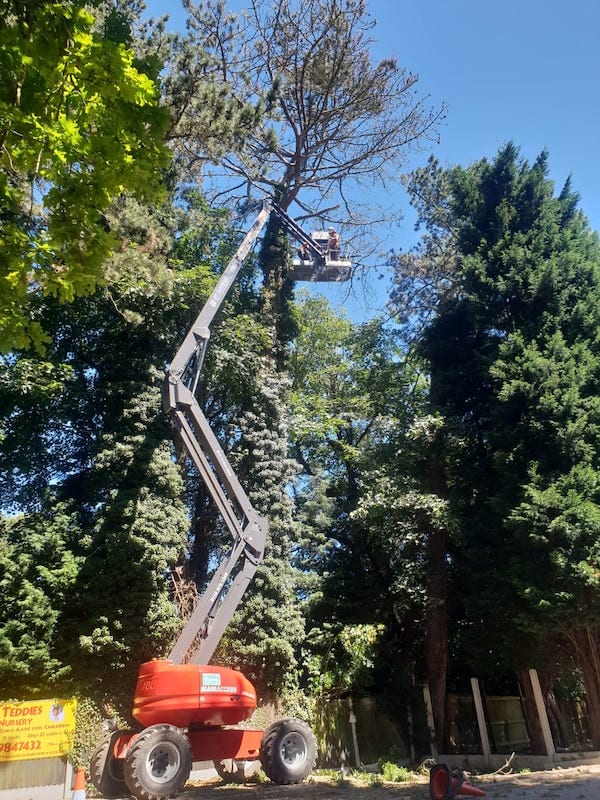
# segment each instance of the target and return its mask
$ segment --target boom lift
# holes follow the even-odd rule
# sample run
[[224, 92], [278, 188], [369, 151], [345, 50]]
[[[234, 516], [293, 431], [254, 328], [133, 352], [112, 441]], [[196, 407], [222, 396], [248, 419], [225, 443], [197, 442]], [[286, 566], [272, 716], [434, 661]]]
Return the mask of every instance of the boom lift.
[[242, 267], [243, 262], [273, 212], [292, 236], [303, 244], [310, 255], [299, 264], [293, 263], [288, 276], [294, 280], [347, 280], [351, 273], [351, 262], [329, 259], [326, 248], [307, 234], [277, 205], [267, 200], [213, 290], [167, 369], [163, 389], [163, 406], [171, 420], [177, 438], [199, 472], [233, 539], [227, 558], [219, 566], [167, 658], [143, 663], [139, 670], [132, 714], [142, 728], [139, 732], [113, 731], [101, 741], [91, 757], [90, 775], [95, 787], [107, 798], [118, 798], [130, 793], [140, 800], [160, 800], [180, 791], [189, 777], [192, 761], [213, 761], [218, 773], [226, 779], [242, 779], [259, 764], [275, 784], [301, 783], [313, 768], [316, 757], [316, 741], [308, 725], [299, 719], [278, 720], [265, 731], [233, 726], [249, 718], [257, 705], [256, 691], [250, 681], [238, 671], [208, 664], [263, 556], [269, 523], [255, 511], [195, 397], [210, 335], [210, 325]]

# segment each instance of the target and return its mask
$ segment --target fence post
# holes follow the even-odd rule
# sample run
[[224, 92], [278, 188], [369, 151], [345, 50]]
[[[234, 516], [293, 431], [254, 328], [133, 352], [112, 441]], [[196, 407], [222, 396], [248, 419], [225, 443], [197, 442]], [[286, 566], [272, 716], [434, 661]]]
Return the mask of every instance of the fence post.
[[539, 719], [545, 747], [546, 755], [553, 759], [555, 755], [555, 748], [540, 684], [538, 674], [536, 669], [529, 669], [529, 677], [532, 688], [537, 711]]
[[479, 733], [482, 748], [482, 752], [486, 764], [489, 764], [491, 751], [481, 693], [478, 679], [474, 677], [471, 680], [471, 686], [474, 702]]
[[427, 725], [429, 733], [431, 752], [432, 756], [437, 756], [438, 752], [432, 705], [430, 690], [428, 683], [423, 683], [423, 693], [426, 709]]
[[72, 763], [68, 758], [65, 765], [65, 773], [63, 789], [63, 798], [70, 798], [72, 794], [73, 774], [73, 768]]
[[348, 698], [348, 704], [350, 713], [349, 716], [349, 721], [351, 729], [353, 744], [355, 765], [358, 770], [361, 766], [361, 761], [358, 741], [357, 732], [357, 725], [356, 727], [357, 719], [353, 707], [353, 701], [351, 695]]

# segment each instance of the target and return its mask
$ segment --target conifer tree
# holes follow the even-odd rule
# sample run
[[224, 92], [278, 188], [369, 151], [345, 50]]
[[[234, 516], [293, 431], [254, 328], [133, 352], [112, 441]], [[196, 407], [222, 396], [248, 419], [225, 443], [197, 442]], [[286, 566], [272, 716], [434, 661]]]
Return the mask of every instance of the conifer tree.
[[369, 186], [396, 179], [409, 151], [421, 141], [434, 136], [443, 111], [431, 108], [417, 93], [418, 77], [392, 58], [373, 63], [371, 33], [375, 26], [364, 0], [278, 0], [274, 3], [254, 0], [240, 23], [229, 13], [224, 2], [197, 7], [189, 0], [190, 29], [198, 31], [203, 42], [210, 33], [223, 75], [228, 79], [233, 94], [241, 104], [249, 97], [265, 97], [268, 112], [251, 131], [245, 146], [225, 155], [223, 162], [241, 201], [259, 187], [286, 209], [294, 202], [299, 204], [305, 216], [319, 216], [322, 220], [362, 222], [373, 226], [373, 209], [362, 220], [356, 191], [350, 200], [350, 186]]
[[296, 464], [288, 455], [289, 432], [286, 410], [286, 396], [289, 389], [285, 377], [273, 369], [272, 360], [264, 358], [247, 402], [247, 407], [238, 420], [241, 436], [231, 455], [238, 474], [242, 475], [253, 504], [269, 521], [269, 534], [264, 559], [248, 591], [241, 609], [228, 630], [221, 655], [229, 663], [242, 663], [245, 671], [256, 683], [261, 695], [276, 702], [285, 700], [285, 694], [298, 687], [298, 656], [304, 633], [304, 620], [297, 594], [298, 577], [292, 564], [292, 555], [300, 536], [290, 489], [296, 477]]
[[81, 528], [76, 509], [67, 502], [50, 501], [43, 510], [27, 516], [18, 516], [0, 519], [0, 585], [2, 589], [3, 603], [0, 615], [0, 694], [5, 699], [43, 696], [49, 692], [60, 692], [65, 685], [69, 670], [57, 651], [56, 645], [60, 616], [65, 604], [75, 591], [75, 586], [81, 565], [81, 556], [76, 555]]
[[583, 674], [591, 710], [593, 738], [598, 741], [598, 676], [590, 656], [596, 646], [598, 593], [595, 579], [597, 502], [596, 478], [600, 442], [597, 437], [598, 350], [597, 340], [600, 281], [600, 251], [597, 236], [590, 230], [568, 181], [557, 197], [548, 175], [547, 153], [542, 153], [532, 165], [523, 160], [515, 146], [509, 143], [490, 161], [441, 172], [432, 167], [414, 177], [421, 196], [442, 200], [422, 210], [431, 232], [419, 257], [417, 278], [437, 274], [441, 263], [446, 264], [444, 290], [439, 293], [434, 318], [426, 327], [421, 349], [431, 372], [430, 404], [444, 422], [436, 464], [445, 484], [440, 494], [450, 501], [459, 525], [459, 536], [447, 539], [440, 563], [449, 570], [454, 592], [464, 606], [466, 615], [459, 628], [462, 659], [488, 671], [536, 666], [550, 671], [568, 630]]
[[[370, 22], [364, 3], [351, 0], [301, 3], [279, 0], [276, 4], [255, 2], [239, 26], [221, 2], [197, 7], [189, 1], [190, 28], [203, 41], [212, 36], [215, 54], [234, 97], [241, 103], [250, 98], [264, 98], [266, 113], [251, 130], [244, 145], [226, 154], [216, 171], [220, 177], [224, 167], [230, 182], [216, 181], [215, 192], [234, 200], [243, 212], [266, 193], [287, 211], [296, 202], [305, 218], [367, 224], [358, 203], [349, 202], [350, 185], [383, 183], [402, 161], [413, 143], [432, 134], [440, 115], [416, 95], [416, 77], [390, 59], [374, 64], [371, 57]], [[266, 373], [273, 381], [277, 371], [286, 369], [287, 349], [298, 330], [292, 309], [293, 287], [286, 277], [289, 255], [287, 241], [276, 218], [270, 218], [257, 260], [264, 279], [259, 297], [257, 322], [270, 336], [261, 351]], [[269, 588], [279, 584], [279, 606], [294, 610], [297, 591], [292, 581], [275, 579], [298, 546], [298, 534], [288, 511], [285, 524], [278, 520], [281, 509], [288, 509], [290, 474], [284, 454], [288, 446], [286, 432], [279, 424], [285, 417], [286, 393], [283, 380], [279, 381], [278, 403], [259, 412], [260, 427], [265, 426], [261, 441], [272, 440], [270, 470], [273, 496], [264, 512], [270, 519], [273, 512], [272, 548], [263, 565], [270, 568]], [[258, 447], [251, 429], [241, 428], [240, 447], [257, 456], [255, 467], [260, 475], [264, 467], [264, 447]], [[292, 631], [288, 644], [290, 654], [299, 637]], [[257, 411], [245, 408], [241, 419], [250, 420]], [[250, 613], [245, 617], [247, 630], [257, 622]], [[251, 384], [248, 395], [262, 403]], [[189, 142], [188, 158], [194, 159], [193, 142]], [[253, 486], [252, 469], [245, 472]], [[267, 574], [263, 571], [257, 580], [264, 581]], [[374, 222], [371, 209], [369, 224]]]

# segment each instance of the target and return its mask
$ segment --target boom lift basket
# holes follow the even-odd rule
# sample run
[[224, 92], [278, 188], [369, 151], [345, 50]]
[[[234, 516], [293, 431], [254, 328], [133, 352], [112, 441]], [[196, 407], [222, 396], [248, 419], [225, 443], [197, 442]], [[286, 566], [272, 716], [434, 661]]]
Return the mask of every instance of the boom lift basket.
[[312, 252], [309, 257], [303, 259], [298, 257], [293, 259], [287, 273], [287, 277], [291, 280], [296, 281], [325, 282], [344, 282], [350, 279], [352, 272], [352, 261], [343, 258], [331, 259], [328, 255], [328, 241], [329, 237], [327, 231], [316, 231], [310, 234], [310, 238], [320, 251], [322, 255], [318, 257]]

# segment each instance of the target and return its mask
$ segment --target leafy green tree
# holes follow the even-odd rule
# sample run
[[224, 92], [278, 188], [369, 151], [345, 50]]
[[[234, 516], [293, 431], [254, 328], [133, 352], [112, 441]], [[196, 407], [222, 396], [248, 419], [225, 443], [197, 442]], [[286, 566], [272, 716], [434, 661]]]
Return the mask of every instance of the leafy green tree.
[[[77, 518], [65, 547], [77, 566], [70, 589], [57, 603], [50, 597], [55, 616], [50, 638], [40, 637], [40, 647], [48, 645], [50, 657], [62, 665], [57, 672], [63, 684], [100, 696], [126, 697], [129, 705], [136, 664], [165, 650], [178, 623], [169, 599], [168, 568], [177, 562], [185, 545], [188, 523], [183, 503], [181, 478], [171, 456], [170, 436], [160, 403], [161, 375], [152, 362], [154, 357], [160, 363], [163, 341], [147, 328], [132, 328], [111, 304], [89, 299], [76, 301], [60, 313], [60, 333], [46, 325], [63, 354], [66, 349], [71, 377], [42, 414], [46, 424], [38, 435], [36, 424], [25, 429], [31, 438], [29, 451], [23, 444], [20, 456], [21, 476], [14, 500], [25, 510], [17, 530], [28, 531], [19, 542], [29, 541], [42, 519], [49, 530], [60, 522], [55, 503], [67, 503]], [[53, 429], [59, 430], [64, 430], [41, 466], [35, 459]], [[32, 554], [31, 571], [43, 569], [43, 552]], [[3, 452], [3, 462], [10, 474], [11, 451]], [[18, 670], [18, 653], [14, 649], [12, 668]], [[28, 455], [32, 460], [31, 476], [25, 469]], [[44, 584], [39, 582], [38, 593], [45, 594]], [[41, 493], [28, 497], [33, 487]], [[40, 674], [31, 670], [31, 681]], [[3, 621], [11, 628], [10, 618]]]
[[[89, 298], [80, 298], [65, 307], [47, 298], [40, 308], [40, 320], [52, 335], [45, 359], [14, 354], [4, 360], [4, 435], [0, 465], [7, 479], [3, 486], [3, 506], [23, 511], [19, 530], [34, 530], [38, 516], [53, 519], [56, 496], [75, 510], [78, 526], [67, 545], [78, 566], [71, 591], [50, 607], [55, 615], [51, 635], [40, 639], [40, 646], [48, 647], [47, 660], [59, 663], [61, 683], [128, 707], [137, 668], [142, 661], [164, 653], [179, 625], [171, 599], [169, 569], [182, 560], [189, 526], [182, 480], [171, 453], [171, 436], [160, 404], [161, 370], [195, 315], [197, 299], [206, 295], [220, 261], [218, 230], [222, 229], [221, 213], [211, 216], [198, 201], [189, 211], [198, 223], [194, 237], [181, 235], [174, 251], [172, 238], [158, 222], [158, 213], [140, 219], [139, 210], [129, 202], [121, 205], [118, 231], [130, 244], [113, 256], [115, 272], [122, 277], [108, 291]], [[153, 278], [147, 261], [169, 257], [172, 265], [170, 277], [164, 269], [162, 282]], [[28, 393], [22, 394], [10, 379], [15, 376], [24, 387], [28, 376], [34, 376]], [[18, 672], [18, 650], [12, 649], [13, 661], [5, 670]], [[47, 686], [33, 669], [31, 680]]]
[[309, 687], [313, 696], [329, 699], [342, 696], [349, 692], [373, 692], [373, 670], [379, 654], [378, 650], [385, 626], [369, 624], [347, 625], [340, 628], [336, 624], [324, 623], [322, 627], [311, 629], [308, 644], [312, 652], [307, 658], [307, 668]]
[[[334, 314], [323, 299], [305, 296], [296, 311], [300, 332], [291, 349], [290, 368], [293, 379], [292, 408], [294, 415], [291, 443], [303, 470], [297, 488], [298, 515], [305, 528], [306, 543], [297, 552], [298, 563], [310, 575], [320, 576], [307, 581], [309, 632], [307, 643], [307, 680], [325, 694], [338, 690], [373, 691], [377, 675], [377, 692], [394, 688], [396, 698], [411, 681], [422, 642], [423, 601], [421, 544], [415, 520], [414, 495], [407, 455], [418, 447], [410, 445], [410, 424], [421, 397], [420, 380], [408, 362], [403, 362], [392, 335], [377, 321], [360, 326]], [[345, 643], [365, 635], [369, 641], [369, 657], [348, 660]], [[323, 668], [322, 682], [314, 682], [318, 664]]]
[[[184, 546], [191, 551], [193, 569], [201, 586], [225, 542], [196, 477], [184, 470], [185, 492], [170, 454], [170, 436], [160, 406], [158, 368], [167, 363], [239, 239], [235, 232], [223, 230], [228, 215], [211, 211], [188, 180], [177, 187], [177, 170], [158, 175], [159, 158], [141, 164], [141, 153], [135, 153], [139, 169], [151, 169], [174, 191], [181, 189], [176, 201], [153, 207], [146, 202], [151, 195], [133, 197], [134, 183], [121, 185], [99, 210], [103, 240], [111, 245], [96, 252], [103, 290], [86, 298], [66, 297], [42, 288], [28, 296], [28, 310], [47, 333], [45, 358], [14, 350], [2, 360], [3, 437], [0, 464], [4, 508], [22, 511], [21, 530], [33, 530], [38, 515], [52, 519], [57, 501], [72, 504], [79, 526], [68, 547], [77, 566], [72, 593], [59, 601], [48, 600], [54, 623], [40, 646], [62, 680], [96, 695], [128, 704], [135, 672], [141, 660], [163, 653], [177, 626], [168, 589], [168, 568], [182, 561]], [[164, 58], [169, 62], [163, 85], [170, 128], [165, 132], [180, 165], [191, 165], [183, 157], [192, 134], [196, 153], [207, 159], [240, 142], [259, 111], [260, 102], [242, 107], [228, 99], [226, 83], [215, 73], [214, 61], [187, 41], [165, 35], [159, 22], [147, 40], [131, 39], [136, 9], [124, 2], [116, 15], [104, 7], [92, 18], [83, 12], [74, 15], [94, 43], [114, 42], [116, 53], [133, 60], [129, 78], [145, 70], [156, 76]], [[247, 442], [256, 451], [270, 416], [277, 387], [269, 394], [260, 382], [279, 381], [266, 370], [262, 353], [273, 342], [266, 323], [256, 321], [257, 294], [251, 263], [227, 301], [228, 325], [217, 325], [207, 360], [207, 380], [201, 390], [207, 414], [227, 450], [237, 445], [242, 472], [248, 459]], [[279, 458], [287, 440], [283, 431], [261, 474], [279, 488], [279, 512], [266, 482], [257, 482], [258, 504], [270, 506], [276, 552], [283, 551], [292, 501], [285, 502], [290, 463]], [[287, 618], [266, 610], [262, 615], [265, 631], [269, 614], [275, 628], [266, 634], [267, 647], [248, 654], [248, 664], [273, 663], [264, 684], [274, 686], [296, 658], [279, 623]], [[278, 575], [267, 579], [285, 600], [290, 640], [297, 644], [302, 630], [289, 566], [277, 559]], [[17, 648], [7, 656], [6, 675], [18, 673]], [[30, 686], [47, 685], [47, 672], [33, 671]], [[256, 391], [263, 409], [251, 414], [248, 394]], [[195, 512], [189, 539], [183, 501]], [[114, 97], [119, 98], [119, 76], [112, 74]], [[238, 441], [239, 418], [248, 440]], [[280, 479], [272, 474], [273, 462], [281, 472]], [[113, 178], [120, 172], [116, 162], [111, 165]], [[67, 309], [60, 304], [65, 298], [73, 301]], [[103, 142], [94, 138], [90, 151]]]
[[[424, 277], [443, 262], [450, 266], [445, 292], [439, 294], [434, 318], [427, 326], [421, 348], [431, 370], [431, 405], [444, 421], [444, 436], [437, 463], [445, 484], [440, 494], [449, 500], [459, 522], [460, 535], [447, 544], [445, 560], [451, 567], [453, 589], [465, 610], [459, 631], [463, 659], [482, 662], [483, 652], [491, 648], [497, 661], [486, 666], [551, 668], [554, 651], [569, 630], [584, 674], [594, 740], [598, 742], [598, 677], [591, 654], [597, 646], [596, 527], [598, 496], [595, 489], [598, 460], [598, 294], [600, 290], [600, 251], [597, 236], [591, 232], [568, 182], [557, 197], [548, 176], [547, 155], [543, 152], [532, 165], [523, 160], [514, 144], [503, 146], [494, 160], [441, 172], [431, 167], [414, 178], [428, 196], [442, 199], [425, 216], [436, 235], [429, 238], [418, 260]], [[509, 631], [505, 625], [507, 614], [513, 620]]]
[[169, 569], [179, 561], [186, 544], [188, 521], [183, 499], [182, 477], [172, 458], [167, 425], [160, 404], [161, 373], [153, 367], [146, 381], [133, 380], [128, 376], [112, 385], [111, 390], [128, 398], [119, 414], [105, 430], [98, 443], [93, 465], [87, 477], [91, 490], [86, 502], [95, 504], [83, 542], [85, 555], [70, 602], [65, 604], [58, 632], [65, 643], [61, 651], [64, 662], [71, 665], [76, 684], [91, 696], [110, 696], [126, 707], [130, 704], [139, 664], [165, 653], [179, 624], [170, 597]]
[[80, 2], [57, 4], [4, 1], [0, 8], [3, 23], [0, 32], [0, 114], [0, 211], [2, 222], [2, 254], [0, 264], [0, 351], [31, 346], [40, 349], [49, 340], [30, 307], [32, 297], [51, 295], [63, 303], [92, 292], [104, 280], [103, 265], [117, 242], [103, 218], [113, 199], [127, 190], [149, 200], [159, 193], [161, 170], [170, 160], [164, 141], [168, 120], [166, 112], [160, 108], [157, 81], [159, 64], [139, 61], [115, 25], [94, 28], [94, 15]]

